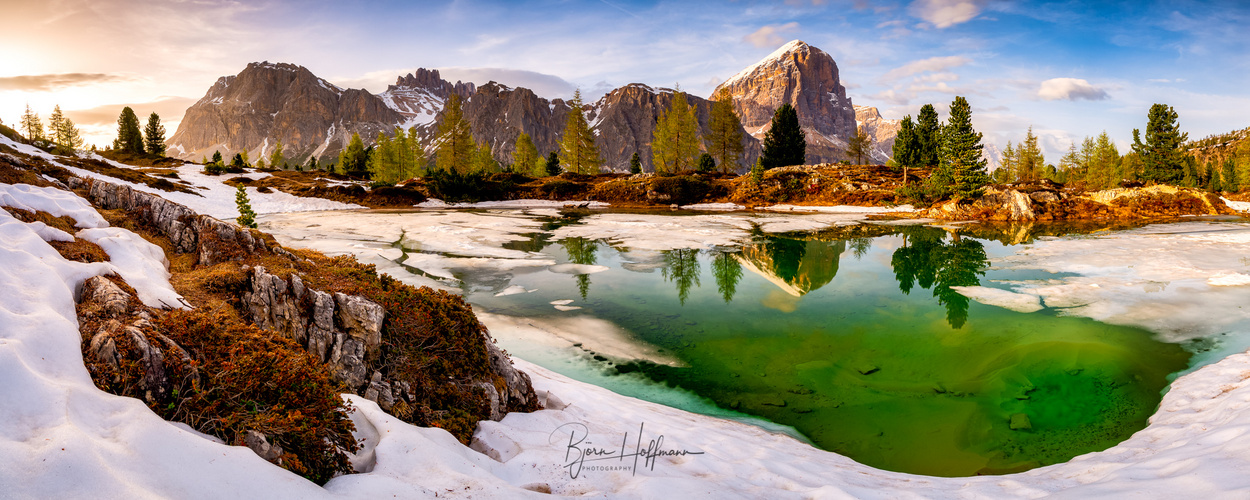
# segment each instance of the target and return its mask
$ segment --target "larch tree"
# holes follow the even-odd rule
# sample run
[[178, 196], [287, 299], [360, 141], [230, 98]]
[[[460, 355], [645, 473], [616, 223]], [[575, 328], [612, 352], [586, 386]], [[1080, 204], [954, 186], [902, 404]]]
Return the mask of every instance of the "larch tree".
[[706, 140], [707, 151], [712, 155], [719, 164], [723, 172], [736, 171], [744, 152], [742, 122], [734, 107], [732, 95], [727, 88], [720, 88], [713, 97], [713, 103], [709, 120], [709, 131]]
[[55, 144], [58, 131], [63, 127], [65, 118], [58, 104], [54, 108], [53, 112], [49, 115], [46, 135], [50, 137]]
[[863, 165], [865, 157], [870, 155], [871, 139], [865, 131], [863, 127], [857, 127], [855, 134], [848, 139], [848, 145], [846, 151], [847, 156], [855, 158], [858, 165]]
[[568, 103], [570, 107], [564, 131], [560, 141], [560, 160], [566, 170], [581, 174], [598, 174], [602, 163], [595, 140], [595, 136], [584, 116], [580, 90], [576, 90], [573, 99]]
[[145, 149], [148, 154], [159, 156], [164, 156], [166, 152], [165, 139], [166, 130], [160, 121], [160, 118], [156, 112], [152, 112], [149, 116], [144, 132], [144, 143]]
[[491, 147], [486, 141], [478, 144], [475, 150], [473, 158], [473, 165], [472, 170], [475, 172], [496, 172], [500, 170], [499, 163], [493, 156]]
[[368, 171], [368, 165], [369, 153], [364, 146], [359, 134], [354, 132], [346, 148], [340, 152], [338, 163], [338, 168], [341, 173], [359, 177], [363, 177]]
[[449, 99], [445, 108], [442, 121], [439, 125], [438, 132], [436, 155], [436, 164], [439, 169], [449, 172], [455, 172], [461, 174], [467, 174], [473, 165], [473, 160], [476, 150], [476, 144], [473, 139], [470, 126], [463, 114], [460, 95], [453, 94]]
[[761, 164], [766, 169], [795, 165], [803, 165], [806, 161], [806, 143], [805, 134], [799, 124], [797, 112], [789, 103], [784, 103], [775, 113], [772, 119], [770, 129], [766, 132], [763, 143], [763, 150], [761, 156]]
[[[528, 133], [524, 132], [520, 132], [514, 144], [514, 149], [512, 155], [512, 159], [513, 171], [520, 173], [536, 173], [535, 168], [539, 155], [537, 149]], [[536, 175], [536, 177], [541, 177], [541, 175]]]
[[932, 104], [925, 104], [921, 109], [918, 115], [915, 130], [918, 148], [917, 157], [918, 166], [932, 167], [939, 165], [939, 153], [941, 138], [941, 126], [935, 109]]
[[52, 136], [53, 141], [60, 149], [71, 151], [75, 151], [83, 148], [84, 143], [79, 131], [71, 119], [62, 115], [58, 104], [49, 119], [49, 132]]
[[675, 89], [669, 108], [661, 111], [654, 131], [652, 144], [653, 164], [657, 172], [678, 173], [694, 169], [699, 153], [698, 123], [684, 93]]
[[33, 142], [45, 140], [44, 128], [41, 120], [38, 114], [33, 112], [28, 103], [25, 110], [21, 118], [19, 126], [27, 140]]
[[140, 129], [139, 120], [137, 116], [130, 107], [124, 107], [118, 119], [118, 136], [114, 142], [113, 149], [120, 151], [138, 154], [142, 154], [145, 150], [144, 139]]
[[278, 169], [286, 169], [286, 160], [283, 145], [279, 139], [276, 144], [274, 149], [270, 156], [269, 161], [271, 168]]
[[1045, 166], [1045, 158], [1038, 144], [1038, 137], [1032, 132], [1032, 128], [1030, 125], [1025, 140], [1017, 147], [1015, 160], [1016, 180], [1025, 182], [1038, 180]]
[[1004, 149], [1000, 163], [994, 174], [995, 180], [1003, 183], [1014, 182], [1017, 174], [1017, 155], [1015, 147], [1012, 142], [1009, 141]]
[[1187, 139], [1189, 135], [1180, 132], [1177, 121], [1178, 115], [1172, 107], [1164, 104], [1153, 104], [1148, 114], [1148, 122], [1144, 142], [1138, 129], [1133, 129], [1133, 151], [1139, 158], [1141, 166], [1141, 179], [1163, 183], [1175, 183], [1184, 177], [1185, 155], [1181, 150], [1181, 146]]
[[947, 171], [953, 182], [953, 194], [960, 199], [972, 199], [980, 196], [989, 180], [986, 170], [986, 162], [982, 156], [982, 134], [974, 130], [971, 121], [971, 107], [963, 96], [957, 96], [951, 105], [949, 121], [943, 128], [939, 170]]

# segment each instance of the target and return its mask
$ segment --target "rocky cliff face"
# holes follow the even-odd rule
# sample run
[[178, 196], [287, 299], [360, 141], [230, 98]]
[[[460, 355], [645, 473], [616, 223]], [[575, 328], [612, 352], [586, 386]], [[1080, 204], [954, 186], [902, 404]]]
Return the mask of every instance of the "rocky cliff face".
[[872, 140], [872, 161], [883, 164], [891, 158], [894, 141], [900, 128], [901, 120], [891, 120], [882, 118], [877, 108], [868, 106], [858, 106], [854, 106], [857, 123]]
[[388, 86], [387, 90], [378, 95], [386, 105], [404, 117], [405, 121], [401, 126], [406, 129], [412, 126], [421, 126], [431, 124], [441, 111], [447, 99], [454, 94], [468, 100], [476, 92], [475, 84], [458, 81], [454, 84], [442, 79], [438, 70], [428, 70], [420, 68], [414, 72], [397, 78], [396, 84]]
[[269, 155], [279, 140], [283, 144], [285, 156], [292, 161], [306, 159], [311, 153], [325, 158], [345, 146], [353, 133], [360, 133], [362, 137], [373, 138], [380, 131], [390, 131], [395, 125], [405, 121], [404, 116], [390, 107], [379, 97], [359, 89], [342, 89], [319, 78], [301, 65], [263, 63], [250, 63], [239, 75], [220, 78], [198, 102], [188, 109], [176, 132], [168, 141], [171, 155], [189, 159], [198, 159], [219, 150], [227, 157], [246, 149], [252, 162]]
[[[655, 89], [646, 85], [635, 83], [614, 90], [589, 107], [586, 114], [588, 120], [596, 132], [601, 155], [605, 163], [605, 168], [620, 171], [627, 171], [630, 158], [636, 150], [639, 154], [645, 171], [653, 171], [651, 142], [661, 111], [669, 109], [674, 98], [674, 90], [665, 88]], [[702, 134], [708, 131], [712, 102], [705, 99], [687, 94], [687, 102], [694, 110]], [[736, 170], [745, 171], [760, 154], [760, 141], [744, 132], [743, 136], [744, 158]]]
[[560, 135], [563, 131], [570, 107], [561, 98], [549, 101], [534, 94], [531, 90], [524, 88], [511, 88], [492, 81], [478, 88], [469, 100], [463, 104], [463, 109], [476, 141], [489, 145], [495, 158], [506, 164], [510, 163], [516, 140], [522, 131], [529, 134], [540, 155], [545, 157], [549, 152], [558, 150]]
[[797, 39], [785, 45], [759, 62], [747, 68], [720, 85], [717, 89], [727, 88], [733, 97], [745, 129], [757, 139], [762, 139], [769, 128], [774, 112], [783, 104], [788, 103], [795, 107], [808, 144], [807, 162], [811, 164], [836, 161], [843, 158], [847, 138], [854, 133], [856, 126], [856, 112], [840, 81], [838, 67], [830, 55]]

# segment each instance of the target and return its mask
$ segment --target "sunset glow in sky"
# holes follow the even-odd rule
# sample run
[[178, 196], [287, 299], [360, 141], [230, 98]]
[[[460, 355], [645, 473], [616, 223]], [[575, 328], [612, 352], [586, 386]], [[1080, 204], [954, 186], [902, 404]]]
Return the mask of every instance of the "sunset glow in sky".
[[111, 143], [120, 106], [132, 105], [141, 116], [158, 111], [171, 136], [186, 107], [198, 100], [219, 76], [237, 74], [251, 61], [293, 62], [338, 85], [381, 91], [398, 76], [419, 67], [440, 68], [445, 78], [530, 87], [543, 97], [568, 97], [576, 87], [592, 100], [610, 89], [633, 82], [667, 86], [677, 83], [693, 94], [707, 96], [715, 85], [792, 39], [801, 39], [832, 54], [854, 104], [877, 106], [886, 118], [900, 118], [931, 102], [943, 111], [956, 94], [966, 96], [974, 107], [973, 122], [998, 147], [1021, 140], [1030, 125], [1041, 136], [1048, 161], [1055, 162], [1071, 141], [1105, 130], [1125, 148], [1134, 128], [1144, 127], [1149, 106], [1159, 101], [1176, 107], [1182, 129], [1193, 138], [1249, 127], [1250, 94], [1245, 83], [1250, 72], [1250, 7], [1234, 1], [1025, 2], [974, 0], [821, 0], [686, 2], [647, 1], [401, 2], [155, 0], [0, 0], [0, 120], [14, 127], [27, 103], [45, 119], [57, 103], [81, 126], [90, 144]]

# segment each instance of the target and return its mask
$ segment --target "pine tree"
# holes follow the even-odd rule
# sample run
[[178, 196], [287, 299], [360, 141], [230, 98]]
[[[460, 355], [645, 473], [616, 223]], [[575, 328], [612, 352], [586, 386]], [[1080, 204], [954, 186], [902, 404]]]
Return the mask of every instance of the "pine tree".
[[42, 123], [39, 116], [31, 110], [28, 103], [26, 109], [22, 116], [19, 126], [28, 141], [35, 142], [46, 140]]
[[1207, 181], [1203, 186], [1207, 191], [1214, 192], [1218, 192], [1223, 190], [1220, 173], [1215, 171], [1216, 167], [1216, 164], [1214, 160], [1208, 160], [1206, 164], [1206, 169], [1211, 175], [1208, 176]]
[[1153, 104], [1148, 114], [1148, 122], [1144, 143], [1138, 129], [1134, 129], [1132, 150], [1139, 156], [1141, 164], [1141, 179], [1163, 183], [1175, 183], [1184, 176], [1185, 155], [1180, 148], [1189, 136], [1180, 132], [1177, 122], [1178, 115], [1172, 107], [1162, 104]]
[[661, 111], [654, 131], [652, 144], [653, 164], [657, 172], [676, 173], [694, 169], [699, 153], [698, 124], [684, 93], [677, 90], [673, 95], [669, 108]]
[[560, 160], [567, 170], [581, 174], [598, 174], [602, 163], [595, 141], [595, 135], [590, 129], [583, 112], [580, 90], [576, 90], [573, 98], [569, 103], [570, 109], [563, 134], [560, 143]]
[[709, 120], [709, 132], [706, 138], [706, 148], [720, 165], [723, 172], [736, 171], [745, 150], [742, 141], [743, 131], [741, 121], [734, 107], [732, 95], [727, 88], [720, 88], [713, 98], [713, 103]]
[[[518, 136], [515, 142], [512, 157], [513, 170], [519, 172], [528, 172], [532, 171], [538, 158], [538, 152], [529, 134], [521, 132]], [[536, 177], [541, 177], [541, 175], [536, 175]]]
[[272, 169], [286, 169], [286, 159], [284, 155], [283, 146], [279, 139], [276, 144], [274, 149], [269, 158], [269, 163]]
[[237, 172], [241, 172], [246, 166], [245, 161], [240, 153], [236, 153], [232, 160], [230, 165], [230, 169]]
[[243, 185], [239, 184], [236, 190], [236, 202], [237, 208], [240, 214], [236, 220], [240, 226], [251, 228], [258, 228], [255, 219], [255, 213], [251, 207], [246, 191]]
[[981, 154], [983, 146], [981, 142], [982, 134], [974, 130], [971, 121], [971, 107], [963, 96], [957, 96], [950, 106], [950, 115], [947, 125], [943, 127], [941, 155], [938, 169], [948, 172], [954, 182], [953, 191], [954, 195], [961, 199], [972, 199], [980, 196], [989, 179], [985, 171], [986, 163]]
[[921, 109], [918, 115], [915, 131], [918, 147], [918, 165], [931, 167], [936, 166], [940, 163], [939, 155], [941, 130], [941, 126], [935, 109], [932, 104], [925, 104]]
[[904, 173], [904, 179], [906, 179], [906, 169], [919, 166], [919, 146], [914, 124], [911, 115], [907, 115], [900, 123], [900, 128], [896, 135], [894, 144], [892, 150], [892, 159], [895, 166], [903, 169]]
[[305, 169], [308, 171], [315, 171], [319, 169], [316, 155], [310, 155], [309, 160]]
[[447, 172], [454, 172], [466, 175], [472, 167], [476, 145], [472, 137], [470, 125], [463, 115], [460, 95], [453, 94], [449, 99], [443, 113], [443, 119], [438, 128], [438, 144], [436, 155], [436, 164], [438, 168]]
[[139, 120], [133, 110], [129, 107], [124, 107], [118, 119], [118, 136], [114, 142], [113, 149], [119, 151], [137, 154], [143, 154], [145, 149], [144, 138], [140, 130]]
[[63, 115], [58, 104], [49, 118], [49, 128], [48, 133], [52, 135], [52, 140], [60, 149], [68, 151], [75, 151], [83, 148], [83, 141], [79, 131], [72, 121]]
[[[1224, 160], [1222, 172], [1222, 186], [1224, 192], [1237, 193], [1240, 191], [1240, 184], [1237, 179], [1236, 164], [1234, 157], [1230, 155]], [[1212, 177], [1216, 176], [1213, 173]]]
[[805, 134], [800, 127], [796, 110], [787, 102], [777, 110], [772, 118], [770, 130], [765, 134], [761, 158], [763, 167], [769, 169], [778, 167], [804, 164], [806, 160], [805, 156], [806, 146]]
[[642, 173], [642, 166], [640, 156], [636, 150], [632, 155], [630, 159], [630, 174], [638, 174]]
[[696, 170], [699, 172], [709, 173], [710, 172], [715, 172], [716, 166], [715, 160], [710, 153], [702, 153], [699, 157]]
[[563, 170], [560, 165], [560, 161], [557, 153], [553, 151], [549, 155], [545, 164], [545, 169], [548, 176], [552, 176], [559, 175]]
[[846, 152], [847, 156], [851, 157], [856, 159], [857, 165], [864, 165], [864, 158], [870, 154], [871, 143], [871, 139], [862, 127], [857, 127], [855, 134], [848, 139], [848, 144]]
[[165, 139], [166, 130], [161, 123], [157, 113], [153, 112], [149, 115], [148, 121], [144, 130], [144, 145], [148, 154], [159, 156], [164, 156], [166, 152]]
[[1105, 130], [1094, 140], [1094, 152], [1089, 161], [1086, 177], [1087, 186], [1097, 189], [1106, 189], [1118, 185], [1121, 179], [1119, 171], [1121, 162], [1121, 157], [1115, 144]]
[[223, 158], [219, 150], [216, 150], [212, 158], [212, 163], [222, 164], [223, 160]]
[[353, 133], [347, 147], [340, 152], [338, 163], [339, 171], [344, 174], [359, 177], [364, 177], [368, 172], [368, 165], [369, 155], [365, 148], [361, 139], [359, 133]]

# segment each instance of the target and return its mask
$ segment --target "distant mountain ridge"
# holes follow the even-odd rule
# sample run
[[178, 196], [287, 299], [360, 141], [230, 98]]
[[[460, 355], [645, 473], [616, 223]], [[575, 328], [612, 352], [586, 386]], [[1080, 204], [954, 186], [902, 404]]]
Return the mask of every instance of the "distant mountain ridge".
[[[356, 132], [370, 145], [381, 131], [389, 134], [396, 126], [417, 128], [428, 150], [433, 144], [446, 101], [452, 94], [463, 97], [463, 110], [477, 142], [488, 145], [496, 159], [508, 164], [518, 134], [528, 132], [541, 154], [556, 150], [570, 107], [566, 100], [542, 98], [529, 89], [511, 87], [493, 82], [481, 86], [444, 80], [437, 70], [420, 69], [399, 78], [383, 92], [374, 95], [362, 89], [342, 89], [291, 63], [250, 63], [239, 75], [222, 77], [186, 113], [176, 132], [167, 141], [171, 155], [195, 160], [219, 150], [227, 156], [246, 149], [252, 162], [268, 156], [279, 141], [290, 163], [306, 163], [311, 155], [319, 158], [319, 162], [333, 161]], [[786, 101], [795, 106], [808, 139], [808, 163], [831, 162], [846, 158], [842, 151], [857, 125], [857, 112], [839, 79], [836, 63], [826, 52], [795, 40], [721, 85], [730, 89], [743, 122], [745, 156], [735, 170], [745, 172], [760, 154], [762, 138], [776, 108]], [[595, 133], [606, 170], [625, 171], [632, 153], [638, 152], [647, 171], [652, 170], [650, 142], [660, 112], [670, 106], [674, 90], [635, 83], [617, 88], [582, 108]], [[887, 160], [898, 121], [884, 120], [873, 110], [872, 126], [876, 161]], [[687, 95], [703, 131], [707, 130], [711, 102], [701, 97]]]

